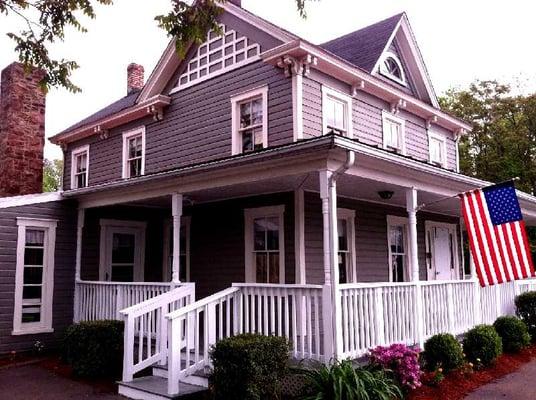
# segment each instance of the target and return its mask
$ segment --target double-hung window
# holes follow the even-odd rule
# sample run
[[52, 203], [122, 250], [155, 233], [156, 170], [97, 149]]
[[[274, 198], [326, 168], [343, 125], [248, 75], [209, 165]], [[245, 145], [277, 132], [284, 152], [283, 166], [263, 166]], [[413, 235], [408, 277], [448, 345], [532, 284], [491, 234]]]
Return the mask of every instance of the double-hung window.
[[350, 137], [352, 137], [352, 122], [351, 118], [352, 100], [350, 96], [344, 94], [324, 86], [322, 88], [322, 98], [323, 130], [324, 134], [333, 133]]
[[273, 207], [265, 207], [245, 210], [245, 236], [246, 282], [269, 283], [284, 283], [284, 206], [275, 206]]
[[17, 218], [18, 231], [16, 269], [15, 303], [13, 329], [13, 334], [30, 334], [48, 332], [52, 332], [52, 298], [53, 290], [55, 242], [57, 221], [31, 218]]
[[89, 146], [83, 146], [72, 151], [71, 162], [71, 188], [76, 189], [83, 188], [88, 186], [89, 170]]
[[123, 178], [130, 178], [144, 175], [145, 169], [145, 128], [143, 127], [124, 133], [123, 136]]
[[433, 132], [428, 132], [429, 146], [429, 159], [432, 164], [444, 167], [446, 166], [446, 146], [445, 137], [441, 135], [437, 134]]
[[268, 130], [268, 87], [266, 86], [241, 94], [231, 97], [232, 109], [232, 155], [251, 152], [268, 147], [268, 138], [267, 134]]
[[383, 146], [384, 148], [398, 153], [405, 154], [405, 123], [403, 119], [399, 118], [394, 115], [384, 111], [382, 114], [383, 134]]
[[339, 276], [339, 283], [345, 283], [356, 282], [356, 276], [355, 241], [355, 211], [344, 209], [338, 209], [338, 254]]
[[387, 216], [388, 234], [389, 270], [390, 282], [403, 282], [409, 280], [407, 243], [407, 219], [402, 217]]

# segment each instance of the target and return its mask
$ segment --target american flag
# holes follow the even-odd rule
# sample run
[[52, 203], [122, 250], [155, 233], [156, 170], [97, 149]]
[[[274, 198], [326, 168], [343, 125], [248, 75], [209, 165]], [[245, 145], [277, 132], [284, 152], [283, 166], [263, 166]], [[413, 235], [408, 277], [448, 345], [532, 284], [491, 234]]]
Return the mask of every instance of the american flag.
[[460, 195], [465, 222], [468, 232], [471, 251], [480, 283], [482, 287], [536, 276], [535, 273], [527, 235], [513, 181], [511, 181], [468, 192]]

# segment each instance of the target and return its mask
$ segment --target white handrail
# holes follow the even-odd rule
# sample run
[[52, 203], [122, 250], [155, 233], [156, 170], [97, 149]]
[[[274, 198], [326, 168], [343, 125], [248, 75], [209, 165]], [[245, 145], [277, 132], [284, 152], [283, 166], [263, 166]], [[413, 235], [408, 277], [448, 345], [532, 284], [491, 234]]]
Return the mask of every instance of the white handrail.
[[180, 317], [199, 308], [201, 308], [229, 295], [237, 292], [241, 289], [231, 287], [204, 298], [200, 300], [185, 307], [183, 307], [164, 316], [168, 319], [172, 320]]

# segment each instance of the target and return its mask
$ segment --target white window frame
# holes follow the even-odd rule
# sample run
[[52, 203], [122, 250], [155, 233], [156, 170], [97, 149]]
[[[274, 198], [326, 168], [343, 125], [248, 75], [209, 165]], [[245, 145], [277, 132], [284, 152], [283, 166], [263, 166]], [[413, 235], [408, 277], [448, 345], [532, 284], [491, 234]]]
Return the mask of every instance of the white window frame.
[[404, 247], [405, 251], [404, 270], [404, 282], [409, 282], [411, 277], [410, 272], [410, 264], [411, 256], [409, 246], [409, 228], [408, 218], [399, 216], [387, 215], [387, 234], [388, 256], [388, 262], [387, 262], [389, 274], [389, 282], [393, 282], [393, 277], [391, 261], [392, 261], [391, 240], [390, 235], [391, 227], [400, 226], [404, 226]]
[[285, 259], [284, 218], [285, 205], [278, 205], [276, 206], [272, 206], [244, 209], [245, 225], [245, 281], [248, 283], [256, 283], [256, 278], [255, 263], [253, 259], [254, 241], [253, 233], [254, 225], [253, 223], [256, 218], [269, 217], [277, 217], [279, 220], [279, 284], [285, 284]]
[[122, 178], [126, 179], [131, 178], [130, 174], [130, 170], [128, 162], [128, 140], [134, 137], [141, 135], [142, 139], [142, 147], [141, 170], [141, 175], [142, 177], [145, 173], [146, 143], [146, 132], [145, 125], [123, 133], [123, 140], [122, 163]]
[[388, 129], [387, 125], [389, 122], [393, 122], [399, 124], [401, 128], [400, 131], [400, 139], [399, 137], [400, 144], [400, 148], [396, 150], [399, 154], [406, 155], [406, 145], [405, 124], [405, 120], [393, 114], [383, 110], [382, 113], [383, 149], [392, 150], [393, 148], [388, 145], [387, 140]]
[[450, 278], [454, 280], [460, 279], [461, 272], [460, 269], [460, 249], [457, 231], [457, 224], [433, 221], [428, 219], [425, 223], [425, 235], [426, 253], [431, 255], [431, 258], [426, 257], [427, 276], [427, 280], [435, 280], [436, 276], [436, 267], [434, 264], [434, 257], [430, 239], [434, 228], [438, 227], [443, 228], [447, 228], [452, 236], [452, 252], [454, 272], [454, 276]]
[[347, 277], [348, 283], [357, 283], [357, 277], [356, 246], [355, 219], [356, 215], [355, 210], [348, 209], [342, 208], [337, 208], [337, 216], [338, 220], [345, 220], [347, 225], [348, 245], [348, 251], [349, 255], [348, 259], [351, 265], [347, 269]]
[[146, 231], [147, 223], [142, 221], [134, 221], [107, 219], [100, 219], [100, 246], [99, 269], [99, 280], [104, 281], [111, 281], [111, 248], [112, 244], [108, 239], [113, 237], [113, 233], [124, 233], [136, 235], [133, 278], [134, 282], [144, 282]]
[[86, 177], [86, 186], [83, 187], [89, 187], [89, 164], [90, 148], [89, 144], [84, 146], [78, 147], [73, 150], [71, 154], [71, 189], [79, 189], [77, 182], [76, 175], [77, 175], [76, 171], [77, 167], [77, 158], [84, 153], [86, 153], [86, 159], [87, 164], [85, 173]]
[[[49, 333], [54, 331], [52, 324], [55, 257], [55, 251], [57, 220], [47, 219], [26, 218], [18, 217], [17, 222], [18, 229], [16, 266], [15, 289], [13, 326], [12, 335], [19, 335], [43, 333]], [[41, 229], [45, 230], [44, 243], [43, 266], [41, 301], [41, 318], [39, 322], [23, 323], [22, 318], [24, 271], [24, 260], [26, 240], [26, 229]]]
[[329, 133], [329, 130], [326, 116], [327, 114], [326, 110], [327, 102], [331, 99], [345, 104], [345, 113], [344, 117], [346, 125], [346, 130], [343, 135], [350, 138], [353, 138], [352, 107], [352, 97], [339, 91], [333, 89], [322, 84], [322, 120], [323, 126], [322, 131], [324, 135]]
[[[172, 277], [172, 264], [169, 262], [172, 255], [170, 253], [170, 245], [173, 239], [171, 230], [172, 226], [172, 221], [168, 219], [164, 221], [163, 244], [163, 269], [162, 276], [165, 281], [171, 281]], [[180, 226], [184, 227], [185, 241], [185, 249], [180, 248], [181, 252], [184, 250], [186, 257], [186, 265], [181, 265], [180, 268], [185, 268], [186, 272], [186, 282], [191, 282], [190, 267], [190, 259], [191, 255], [190, 250], [191, 224], [191, 216], [181, 216]]]
[[[429, 161], [431, 164], [440, 166], [445, 168], [447, 164], [447, 158], [446, 137], [434, 131], [428, 130], [428, 141]], [[432, 140], [437, 140], [441, 142], [441, 147], [443, 161], [439, 162], [435, 160], [432, 160], [432, 153], [431, 148]]]
[[258, 97], [262, 97], [262, 110], [263, 114], [262, 131], [263, 148], [268, 148], [268, 85], [266, 85], [242, 93], [231, 96], [232, 118], [232, 155], [242, 154], [242, 138], [240, 134], [240, 104]]
[[[392, 80], [404, 86], [407, 86], [407, 82], [403, 66], [398, 56], [394, 53], [390, 51], [386, 51], [383, 55], [380, 61], [379, 66], [379, 73], [387, 78]], [[402, 78], [397, 77], [397, 76], [392, 74], [385, 69], [385, 61], [389, 58], [393, 59], [398, 66], [401, 72]]]

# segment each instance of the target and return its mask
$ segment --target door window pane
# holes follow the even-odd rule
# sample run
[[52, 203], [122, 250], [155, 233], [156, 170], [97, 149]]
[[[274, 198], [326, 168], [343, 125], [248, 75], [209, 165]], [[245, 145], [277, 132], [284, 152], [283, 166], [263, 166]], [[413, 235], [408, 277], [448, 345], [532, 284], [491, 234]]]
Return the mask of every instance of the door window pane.
[[113, 233], [112, 240], [111, 271], [111, 281], [119, 281], [130, 282], [134, 280], [135, 250], [136, 238], [134, 234], [118, 233]]
[[278, 217], [262, 217], [254, 219], [253, 224], [253, 246], [255, 266], [255, 275], [258, 283], [279, 283], [279, 262], [280, 252], [279, 245], [280, 225]]

